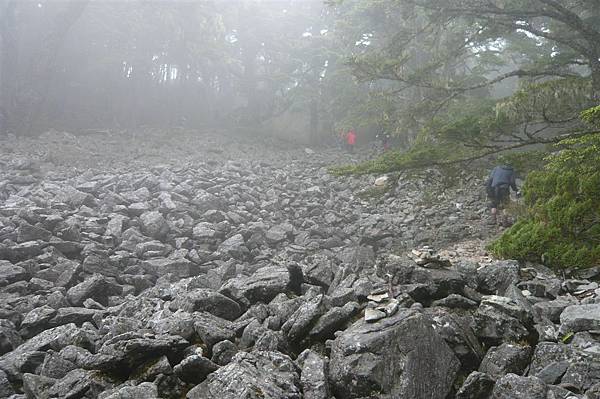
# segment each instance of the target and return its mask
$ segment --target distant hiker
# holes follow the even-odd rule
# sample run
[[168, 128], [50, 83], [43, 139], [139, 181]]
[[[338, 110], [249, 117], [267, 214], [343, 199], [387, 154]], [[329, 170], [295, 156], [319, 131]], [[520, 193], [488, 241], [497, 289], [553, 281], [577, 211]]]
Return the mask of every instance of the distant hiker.
[[356, 141], [356, 134], [354, 130], [355, 129], [350, 129], [346, 135], [346, 140], [347, 148], [350, 153], [354, 153], [354, 148]]
[[378, 138], [381, 142], [383, 150], [384, 151], [385, 151], [389, 150], [390, 146], [390, 141], [391, 137], [390, 136], [387, 132], [383, 131], [378, 134], [377, 134], [376, 138]]
[[1, 106], [0, 108], [0, 135], [7, 133], [6, 131], [7, 129], [7, 115], [5, 111]]
[[340, 130], [336, 137], [336, 142], [338, 146], [339, 149], [342, 150], [346, 147], [346, 134], [344, 130]]
[[507, 205], [510, 200], [510, 191], [511, 187], [519, 196], [520, 194], [516, 184], [516, 175], [514, 169], [510, 166], [505, 165], [503, 166], [496, 166], [491, 172], [486, 183], [486, 188], [487, 194], [491, 202], [491, 209], [492, 219], [495, 224], [497, 221], [497, 210], [502, 209]]

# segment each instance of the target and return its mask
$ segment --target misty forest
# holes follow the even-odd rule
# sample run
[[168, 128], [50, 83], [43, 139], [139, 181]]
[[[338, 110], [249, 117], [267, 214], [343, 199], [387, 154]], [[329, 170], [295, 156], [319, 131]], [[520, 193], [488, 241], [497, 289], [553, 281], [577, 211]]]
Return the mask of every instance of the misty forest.
[[0, 399], [600, 399], [600, 0], [0, 0]]

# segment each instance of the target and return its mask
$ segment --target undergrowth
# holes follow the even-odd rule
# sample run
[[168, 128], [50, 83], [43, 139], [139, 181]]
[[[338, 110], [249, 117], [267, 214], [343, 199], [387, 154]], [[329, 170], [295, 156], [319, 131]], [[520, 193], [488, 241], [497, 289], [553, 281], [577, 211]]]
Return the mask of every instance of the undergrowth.
[[[577, 138], [565, 140], [559, 143], [555, 153], [546, 158], [546, 166], [541, 170], [528, 174], [523, 190], [526, 209], [525, 214], [497, 240], [490, 245], [489, 249], [499, 257], [541, 262], [555, 269], [570, 268], [584, 268], [600, 265], [600, 131]], [[593, 125], [599, 124], [600, 106], [582, 113], [582, 119]]]

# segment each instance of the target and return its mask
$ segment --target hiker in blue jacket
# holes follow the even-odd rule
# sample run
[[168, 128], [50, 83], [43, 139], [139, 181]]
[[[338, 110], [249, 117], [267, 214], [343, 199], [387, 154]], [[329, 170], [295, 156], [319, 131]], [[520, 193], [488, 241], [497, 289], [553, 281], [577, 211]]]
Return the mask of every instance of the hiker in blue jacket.
[[507, 205], [510, 200], [510, 190], [511, 188], [517, 193], [517, 197], [521, 194], [517, 187], [516, 182], [516, 174], [514, 170], [511, 166], [504, 165], [502, 166], [496, 166], [491, 172], [486, 182], [486, 188], [487, 194], [491, 202], [491, 212], [493, 221], [497, 223], [497, 210]]

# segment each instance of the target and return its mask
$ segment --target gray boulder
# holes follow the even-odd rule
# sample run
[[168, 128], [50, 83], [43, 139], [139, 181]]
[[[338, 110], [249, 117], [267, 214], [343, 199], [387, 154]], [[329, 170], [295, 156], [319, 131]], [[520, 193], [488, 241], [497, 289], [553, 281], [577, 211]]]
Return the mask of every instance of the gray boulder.
[[144, 382], [140, 384], [135, 386], [125, 386], [101, 393], [98, 397], [98, 399], [155, 399], [159, 398], [158, 393], [158, 388], [153, 383], [149, 382]]
[[19, 266], [14, 265], [10, 262], [5, 260], [0, 260], [0, 287], [19, 281], [27, 280], [28, 275], [27, 271], [23, 268]]
[[258, 399], [299, 399], [303, 398], [300, 386], [300, 377], [296, 367], [291, 359], [286, 355], [276, 352], [257, 351], [251, 353], [241, 352], [235, 355], [232, 362], [209, 375], [207, 379], [188, 392], [186, 399]]
[[334, 307], [321, 316], [309, 332], [310, 338], [323, 339], [332, 337], [335, 332], [343, 328], [359, 310], [359, 304], [356, 302], [349, 302], [341, 307]]
[[574, 305], [566, 307], [560, 315], [561, 331], [564, 332], [574, 332], [594, 330], [600, 330], [600, 303], [594, 303], [596, 304]]
[[43, 241], [49, 241], [52, 236], [51, 232], [41, 227], [31, 225], [27, 223], [22, 223], [17, 230], [17, 241], [20, 243], [30, 241], [42, 240]]
[[99, 372], [76, 369], [71, 371], [61, 379], [56, 382], [47, 392], [51, 398], [76, 398], [87, 397], [89, 398], [98, 397], [100, 393], [104, 392], [114, 387], [114, 384], [109, 377]]
[[459, 359], [463, 370], [471, 371], [476, 369], [485, 355], [485, 351], [475, 334], [471, 326], [472, 318], [469, 314], [462, 315], [454, 312], [450, 312], [443, 308], [426, 308], [423, 312], [429, 316], [438, 335], [443, 338]]
[[186, 312], [192, 313], [197, 311], [210, 313], [218, 317], [228, 320], [234, 320], [241, 315], [241, 309], [238, 303], [231, 299], [219, 293], [209, 289], [197, 289], [178, 295], [171, 304], [170, 308], [173, 310], [180, 309]]
[[218, 252], [226, 255], [236, 259], [242, 259], [249, 254], [249, 251], [245, 244], [244, 237], [240, 234], [236, 234], [226, 240], [220, 244], [218, 248]]
[[232, 359], [238, 351], [238, 349], [235, 344], [228, 340], [224, 340], [217, 343], [213, 346], [212, 350], [212, 354], [211, 361], [221, 366], [223, 366], [231, 362]]
[[4, 371], [0, 370], [0, 397], [6, 398], [11, 396], [11, 395], [15, 394], [15, 391], [8, 379], [8, 377]]
[[304, 399], [330, 399], [330, 392], [328, 380], [328, 360], [324, 357], [308, 349], [307, 349], [298, 356], [297, 363], [301, 370], [301, 374], [300, 381]]
[[173, 369], [174, 373], [184, 382], [192, 384], [198, 384], [205, 380], [209, 374], [217, 370], [220, 367], [205, 357], [195, 354], [194, 354], [185, 358], [177, 365]]
[[560, 343], [550, 342], [540, 342], [535, 348], [529, 369], [529, 375], [541, 377], [542, 372], [549, 367], [557, 367], [556, 365], [563, 362], [570, 363], [582, 361], [586, 358], [583, 353], [582, 353], [572, 346]]
[[285, 240], [289, 234], [293, 231], [293, 227], [289, 224], [282, 224], [271, 227], [267, 232], [266, 230], [265, 237], [269, 244], [274, 245], [279, 243]]
[[164, 239], [168, 233], [170, 229], [168, 224], [162, 215], [157, 211], [152, 211], [150, 212], [145, 212], [140, 216], [142, 232], [146, 235], [155, 239], [160, 240]]
[[360, 398], [378, 392], [394, 397], [444, 399], [449, 393], [459, 368], [459, 361], [445, 342], [435, 331], [430, 322], [424, 315], [412, 310], [399, 310], [394, 316], [369, 324], [361, 319], [336, 338], [331, 348], [330, 377], [336, 396], [347, 398]]
[[595, 385], [600, 383], [600, 359], [593, 361], [576, 362], [569, 365], [561, 380], [561, 384], [582, 393], [590, 389]]
[[218, 342], [225, 340], [233, 341], [235, 338], [235, 331], [233, 323], [227, 320], [218, 317], [206, 312], [198, 312], [194, 314], [193, 322], [194, 329], [199, 338], [210, 348]]
[[268, 303], [280, 293], [287, 291], [292, 282], [291, 275], [287, 268], [279, 266], [266, 266], [259, 269], [250, 276], [246, 277], [237, 277], [229, 280], [220, 288], [219, 292], [241, 303], [247, 303], [252, 304], [258, 302]]
[[4, 319], [0, 319], [0, 355], [4, 355], [5, 353], [10, 352], [19, 346], [22, 342], [22, 340], [14, 325], [10, 320]]
[[162, 276], [168, 274], [172, 274], [177, 277], [184, 278], [195, 276], [199, 273], [198, 266], [184, 258], [159, 258], [155, 259], [151, 259], [143, 262], [142, 265], [143, 269], [149, 274], [156, 276]]
[[517, 284], [519, 281], [519, 264], [515, 261], [499, 261], [483, 266], [477, 269], [477, 278], [478, 290], [486, 294], [495, 295], [504, 295], [505, 290], [511, 285]]
[[466, 379], [456, 394], [455, 399], [489, 399], [496, 381], [486, 374], [478, 371], [473, 371]]
[[40, 376], [28, 373], [23, 374], [23, 390], [28, 398], [39, 399], [43, 399], [50, 398], [48, 391], [56, 382], [56, 379]]
[[513, 342], [528, 338], [530, 334], [528, 327], [531, 327], [533, 323], [532, 315], [510, 298], [492, 295], [484, 298], [481, 303], [474, 316], [474, 328], [476, 335], [486, 342], [497, 345], [503, 342]]
[[532, 351], [531, 347], [508, 343], [504, 343], [497, 347], [493, 347], [489, 349], [479, 367], [479, 371], [485, 373], [495, 380], [499, 379], [505, 375], [511, 373], [521, 375], [529, 364], [532, 355]]
[[108, 296], [119, 294], [118, 286], [109, 282], [103, 275], [95, 275], [74, 286], [67, 291], [67, 299], [73, 306], [82, 307], [85, 300], [90, 298], [104, 305], [108, 305]]
[[577, 300], [572, 297], [561, 297], [551, 301], [544, 301], [533, 304], [533, 309], [536, 315], [540, 319], [546, 319], [554, 323], [560, 323], [560, 316], [562, 313], [568, 306], [577, 304]]
[[548, 386], [543, 381], [536, 377], [523, 377], [513, 374], [508, 374], [497, 381], [492, 393], [492, 399], [521, 399], [525, 398], [530, 399], [547, 399]]
[[98, 351], [97, 355], [98, 365], [94, 368], [112, 370], [122, 369], [124, 367], [131, 369], [151, 359], [159, 358], [163, 355], [172, 354], [180, 354], [190, 343], [178, 335], [162, 335], [150, 336], [134, 332], [118, 335], [105, 342]]
[[281, 329], [290, 342], [298, 342], [305, 338], [309, 332], [312, 326], [320, 316], [325, 312], [322, 304], [323, 300], [323, 295], [319, 295], [305, 302], [282, 326]]
[[21, 330], [23, 334], [28, 337], [32, 336], [46, 329], [49, 325], [49, 321], [56, 315], [57, 311], [53, 308], [47, 305], [45, 305], [34, 309], [27, 313], [21, 323]]

